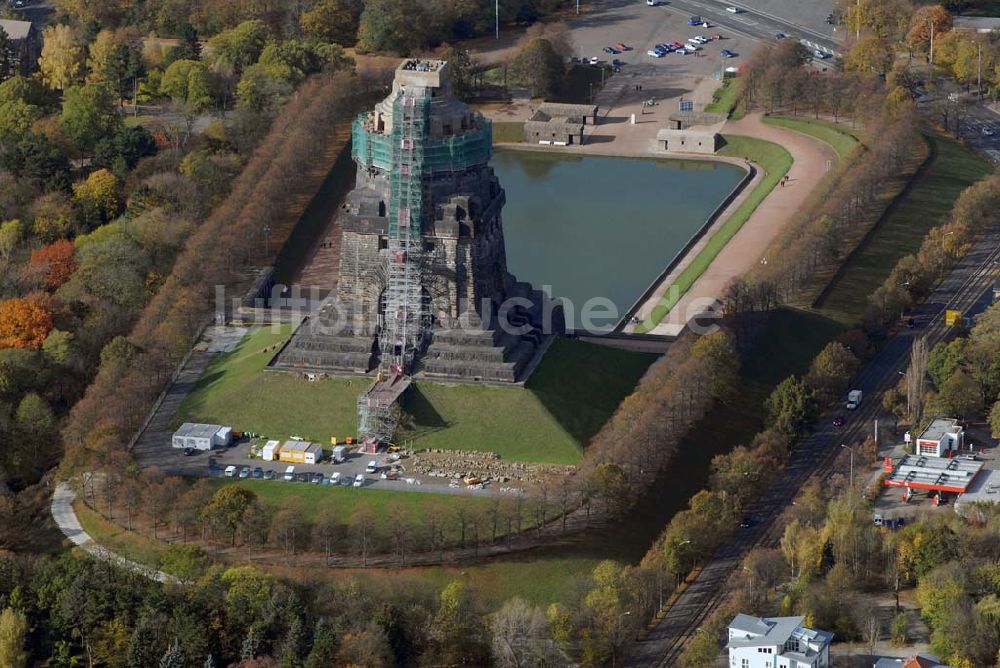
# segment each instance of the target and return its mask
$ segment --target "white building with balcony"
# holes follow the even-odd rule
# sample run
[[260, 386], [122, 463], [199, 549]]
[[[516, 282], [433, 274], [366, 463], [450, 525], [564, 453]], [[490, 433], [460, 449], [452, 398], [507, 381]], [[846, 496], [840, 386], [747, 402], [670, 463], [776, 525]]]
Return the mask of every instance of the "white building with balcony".
[[729, 624], [727, 645], [730, 668], [829, 668], [831, 664], [829, 648], [834, 634], [824, 631], [811, 629], [803, 626], [804, 617], [786, 617], [760, 618], [738, 613]]

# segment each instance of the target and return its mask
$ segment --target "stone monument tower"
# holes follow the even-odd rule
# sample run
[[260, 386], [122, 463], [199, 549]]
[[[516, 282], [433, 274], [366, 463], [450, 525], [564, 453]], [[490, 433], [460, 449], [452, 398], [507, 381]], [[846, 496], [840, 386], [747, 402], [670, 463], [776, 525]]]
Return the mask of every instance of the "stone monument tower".
[[339, 274], [335, 291], [315, 316], [304, 321], [275, 363], [276, 367], [340, 373], [366, 373], [377, 368], [408, 375], [493, 382], [520, 382], [547, 337], [562, 330], [561, 310], [542, 293], [508, 274], [501, 215], [506, 196], [489, 163], [492, 152], [492, 124], [452, 95], [448, 62], [410, 59], [397, 68], [390, 95], [354, 122], [352, 156], [357, 166], [356, 185], [337, 214], [333, 227], [340, 235]]

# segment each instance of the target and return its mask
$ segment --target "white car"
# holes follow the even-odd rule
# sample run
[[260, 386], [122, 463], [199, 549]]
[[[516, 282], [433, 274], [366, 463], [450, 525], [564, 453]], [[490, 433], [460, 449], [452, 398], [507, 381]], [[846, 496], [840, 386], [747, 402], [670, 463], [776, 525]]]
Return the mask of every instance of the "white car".
[[701, 47], [695, 44], [689, 44], [684, 45], [684, 50], [688, 52], [693, 53], [701, 50]]
[[742, 12], [743, 11], [739, 8], [734, 6], [728, 6], [725, 8], [725, 12], [726, 11], [733, 14], [738, 14]]
[[658, 6], [661, 4], [661, 0], [646, 0], [647, 7], [648, 6], [653, 7]]
[[984, 126], [982, 129], [982, 135], [987, 136], [993, 136], [997, 133], [996, 132], [992, 127], [988, 126]]
[[363, 486], [365, 478], [363, 474], [357, 474], [354, 479], [353, 486], [357, 488]]
[[647, 51], [647, 55], [657, 58], [663, 58], [666, 54], [665, 52], [652, 49]]
[[693, 37], [689, 41], [693, 40], [695, 42], [699, 44], [704, 44], [710, 42], [710, 38], [701, 35], [697, 35]]
[[590, 57], [588, 62], [592, 65], [596, 65], [599, 64], [600, 60], [599, 58], [595, 56], [596, 57]]
[[341, 474], [339, 471], [331, 474], [330, 479], [329, 485], [334, 486], [340, 484], [341, 478]]

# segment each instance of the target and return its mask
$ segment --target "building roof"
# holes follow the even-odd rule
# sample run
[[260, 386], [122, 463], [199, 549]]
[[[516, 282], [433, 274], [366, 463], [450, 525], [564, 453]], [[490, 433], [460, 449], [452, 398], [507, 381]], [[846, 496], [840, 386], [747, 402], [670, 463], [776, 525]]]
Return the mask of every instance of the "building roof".
[[290, 440], [285, 442], [281, 449], [281, 453], [288, 453], [300, 451], [303, 452], [314, 452], [323, 447], [319, 444], [314, 442], [304, 441]]
[[955, 433], [961, 430], [957, 419], [951, 418], [935, 417], [932, 421], [919, 437], [920, 440], [929, 440], [939, 442], [947, 435], [951, 433]]
[[953, 28], [957, 30], [962, 30], [982, 32], [990, 32], [994, 29], [1000, 28], [1000, 18], [994, 17], [979, 17], [957, 16], [953, 18]]
[[953, 458], [944, 458], [915, 455], [905, 455], [885, 480], [885, 486], [908, 487], [933, 491], [951, 492], [963, 494], [983, 467], [982, 462]]
[[265, 443], [264, 448], [275, 448], [279, 446], [280, 446], [280, 442], [276, 440], [270, 440]]
[[29, 36], [32, 26], [31, 22], [27, 21], [0, 19], [0, 26], [11, 40], [20, 40], [25, 39]]
[[939, 659], [934, 655], [926, 653], [919, 653], [913, 657], [908, 659], [904, 658], [882, 657], [874, 664], [874, 668], [949, 668], [947, 665], [941, 664]]
[[213, 438], [223, 427], [220, 425], [196, 423], [184, 423], [174, 432], [174, 436], [184, 437], [205, 438]]
[[711, 126], [722, 122], [726, 120], [726, 115], [715, 112], [680, 111], [669, 114], [669, 121], [680, 122], [686, 127], [697, 125]]
[[729, 623], [729, 647], [749, 647], [761, 645], [783, 645], [802, 624], [804, 617], [791, 617], [759, 618], [740, 613]]
[[589, 104], [579, 104], [544, 102], [539, 106], [539, 110], [551, 116], [578, 117], [596, 115], [598, 111], [598, 106]]

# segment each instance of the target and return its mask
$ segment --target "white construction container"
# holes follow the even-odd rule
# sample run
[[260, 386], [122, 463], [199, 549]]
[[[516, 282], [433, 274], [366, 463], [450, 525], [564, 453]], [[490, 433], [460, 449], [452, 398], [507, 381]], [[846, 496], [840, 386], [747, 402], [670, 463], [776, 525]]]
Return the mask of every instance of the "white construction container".
[[280, 450], [280, 442], [276, 440], [270, 440], [263, 446], [262, 453], [262, 459], [265, 461], [277, 461]]

